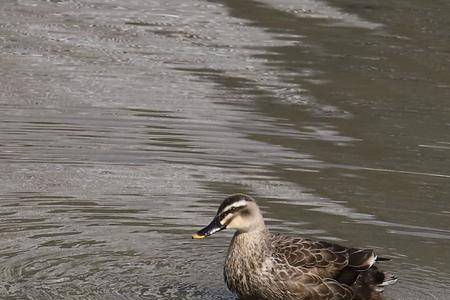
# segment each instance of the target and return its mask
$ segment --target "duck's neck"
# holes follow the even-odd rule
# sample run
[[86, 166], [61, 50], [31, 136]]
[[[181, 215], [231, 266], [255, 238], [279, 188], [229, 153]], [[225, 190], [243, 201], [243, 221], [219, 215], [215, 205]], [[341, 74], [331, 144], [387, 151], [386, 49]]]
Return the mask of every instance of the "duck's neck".
[[258, 228], [249, 232], [236, 232], [231, 243], [230, 251], [232, 251], [234, 255], [245, 256], [259, 256], [264, 255], [268, 249], [268, 244], [267, 242], [269, 235], [268, 229], [264, 226]]
[[257, 295], [259, 286], [258, 284], [259, 280], [255, 274], [259, 274], [263, 273], [264, 263], [268, 256], [270, 256], [269, 233], [267, 229], [264, 227], [258, 230], [254, 230], [250, 232], [236, 232], [231, 242], [226, 261], [224, 270], [225, 280], [229, 289], [235, 293], [240, 297], [244, 298]]

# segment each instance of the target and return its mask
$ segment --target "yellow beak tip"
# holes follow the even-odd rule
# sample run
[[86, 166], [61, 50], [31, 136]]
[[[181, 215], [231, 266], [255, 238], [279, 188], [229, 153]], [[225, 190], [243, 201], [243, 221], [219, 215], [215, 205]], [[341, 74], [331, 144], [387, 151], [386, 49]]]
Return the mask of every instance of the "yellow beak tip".
[[201, 235], [197, 233], [195, 233], [192, 235], [192, 239], [202, 239], [206, 237], [205, 235]]

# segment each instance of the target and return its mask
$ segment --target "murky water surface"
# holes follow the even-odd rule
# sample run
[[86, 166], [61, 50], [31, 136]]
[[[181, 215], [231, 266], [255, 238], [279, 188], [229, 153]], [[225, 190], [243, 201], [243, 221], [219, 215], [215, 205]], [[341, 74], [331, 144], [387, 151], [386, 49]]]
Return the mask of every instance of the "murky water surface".
[[0, 293], [1, 299], [233, 299], [222, 280], [222, 265], [231, 233], [223, 233], [203, 241], [190, 241], [190, 234], [209, 221], [223, 197], [232, 192], [247, 192], [257, 197], [272, 230], [373, 248], [394, 261], [384, 267], [398, 274], [401, 281], [386, 292], [389, 299], [450, 299], [450, 70], [449, 1], [380, 1], [332, 0], [328, 2], [281, 0], [170, 1], [124, 0], [1, 0], [0, 5]]

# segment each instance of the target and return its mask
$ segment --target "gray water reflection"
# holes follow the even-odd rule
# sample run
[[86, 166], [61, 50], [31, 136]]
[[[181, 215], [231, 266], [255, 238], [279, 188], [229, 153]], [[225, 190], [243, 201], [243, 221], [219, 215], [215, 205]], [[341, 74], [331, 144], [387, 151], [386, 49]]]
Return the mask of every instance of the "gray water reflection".
[[0, 296], [5, 299], [233, 299], [222, 280], [222, 263], [231, 232], [194, 244], [189, 238], [192, 231], [207, 223], [224, 195], [238, 191], [255, 194], [271, 227], [282, 232], [377, 248], [383, 255], [395, 258], [387, 268], [400, 276], [401, 281], [386, 293], [390, 299], [448, 299], [450, 240], [448, 106], [450, 93], [448, 40], [444, 28], [446, 2], [439, 6], [408, 0], [382, 4], [334, 0], [329, 2], [277, 0], [251, 1], [47, 1], [25, 0], [0, 2], [0, 182]]

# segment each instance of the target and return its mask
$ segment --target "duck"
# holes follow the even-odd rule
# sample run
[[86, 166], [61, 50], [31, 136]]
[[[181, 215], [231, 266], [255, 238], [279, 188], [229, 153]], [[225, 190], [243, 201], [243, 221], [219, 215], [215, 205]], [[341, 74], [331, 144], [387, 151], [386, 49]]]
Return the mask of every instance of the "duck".
[[224, 199], [210, 224], [192, 235], [192, 239], [202, 239], [225, 229], [234, 229], [235, 233], [230, 243], [226, 257], [224, 268], [225, 285], [241, 300], [382, 300], [385, 287], [397, 282], [397, 277], [390, 273], [381, 271], [378, 267], [378, 263], [389, 259], [378, 257], [372, 249], [363, 249], [343, 246], [334, 243], [284, 235], [270, 232], [266, 226], [261, 212], [254, 198], [248, 195], [239, 193], [228, 196]]

